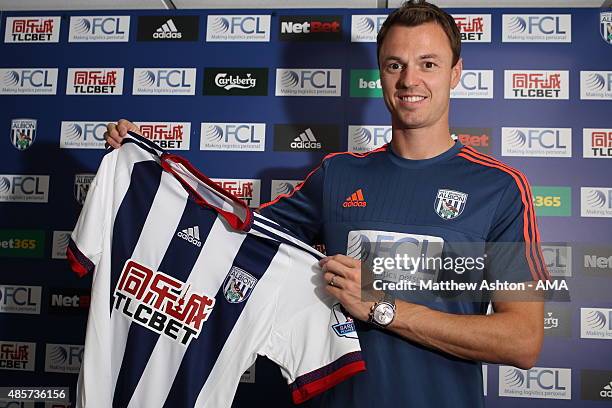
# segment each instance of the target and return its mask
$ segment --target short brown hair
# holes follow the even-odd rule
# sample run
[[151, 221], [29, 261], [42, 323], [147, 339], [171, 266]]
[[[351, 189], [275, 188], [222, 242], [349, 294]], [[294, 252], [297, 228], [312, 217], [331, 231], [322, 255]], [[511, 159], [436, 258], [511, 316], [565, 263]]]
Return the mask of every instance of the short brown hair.
[[459, 61], [461, 50], [461, 35], [453, 17], [435, 5], [423, 0], [410, 0], [405, 2], [402, 6], [392, 12], [387, 18], [383, 24], [377, 36], [377, 62], [379, 57], [381, 46], [390, 28], [394, 25], [399, 25], [409, 27], [418, 26], [430, 22], [438, 23], [445, 32], [449, 40], [453, 56], [452, 67]]

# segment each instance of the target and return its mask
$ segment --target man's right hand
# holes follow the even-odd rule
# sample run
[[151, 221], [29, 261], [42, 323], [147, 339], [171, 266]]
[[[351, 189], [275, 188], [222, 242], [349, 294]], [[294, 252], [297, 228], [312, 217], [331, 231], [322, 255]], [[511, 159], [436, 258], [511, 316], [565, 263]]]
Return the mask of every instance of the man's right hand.
[[128, 131], [132, 131], [139, 134], [139, 127], [133, 123], [125, 119], [121, 119], [116, 123], [108, 123], [106, 132], [103, 134], [107, 144], [114, 148], [118, 148], [121, 147], [121, 141], [126, 135]]

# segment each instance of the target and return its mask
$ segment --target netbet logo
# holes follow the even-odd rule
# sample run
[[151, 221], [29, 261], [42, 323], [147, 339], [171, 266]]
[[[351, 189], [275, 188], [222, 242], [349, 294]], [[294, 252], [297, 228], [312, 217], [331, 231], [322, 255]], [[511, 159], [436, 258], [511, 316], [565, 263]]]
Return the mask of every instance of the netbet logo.
[[288, 21], [281, 22], [281, 33], [286, 34], [317, 33], [336, 33], [341, 31], [341, 25], [339, 21], [324, 22], [313, 19], [313, 20], [300, 23]]

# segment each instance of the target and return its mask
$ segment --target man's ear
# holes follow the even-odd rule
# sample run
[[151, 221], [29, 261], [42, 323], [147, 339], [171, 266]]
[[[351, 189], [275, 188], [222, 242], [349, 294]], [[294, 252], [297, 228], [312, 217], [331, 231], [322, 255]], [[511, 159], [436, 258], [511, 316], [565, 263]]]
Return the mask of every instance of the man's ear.
[[454, 89], [458, 84], [461, 77], [461, 75], [463, 68], [463, 62], [461, 57], [457, 62], [451, 69], [451, 88]]

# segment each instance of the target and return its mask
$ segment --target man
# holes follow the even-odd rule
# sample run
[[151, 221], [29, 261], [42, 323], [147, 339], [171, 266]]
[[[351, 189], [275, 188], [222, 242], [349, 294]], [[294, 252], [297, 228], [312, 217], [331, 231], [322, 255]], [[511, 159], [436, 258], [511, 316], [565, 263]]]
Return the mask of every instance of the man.
[[[377, 53], [385, 104], [391, 114], [392, 140], [389, 145], [363, 155], [340, 153], [328, 155], [295, 191], [262, 206], [261, 213], [283, 225], [308, 243], [323, 242], [330, 256], [321, 261], [328, 290], [358, 322], [357, 326], [367, 370], [322, 395], [314, 405], [330, 407], [483, 407], [481, 361], [511, 365], [526, 369], [535, 365], [543, 339], [543, 303], [502, 300], [500, 290], [493, 294], [493, 314], [486, 315], [487, 302], [447, 300], [413, 302], [395, 299], [390, 293], [372, 302], [362, 297], [361, 262], [345, 255], [355, 243], [393, 238], [394, 243], [408, 243], [423, 249], [426, 243], [469, 242], [479, 246], [489, 242], [515, 242], [524, 245], [525, 251], [493, 260], [491, 269], [484, 272], [487, 278], [519, 282], [543, 280], [548, 277], [537, 243], [539, 238], [529, 185], [522, 173], [456, 142], [450, 137], [448, 119], [450, 90], [457, 85], [461, 75], [460, 33], [452, 17], [428, 2], [410, 1], [389, 15], [378, 34]], [[109, 124], [107, 141], [115, 148], [132, 123], [121, 121], [117, 125]]]

